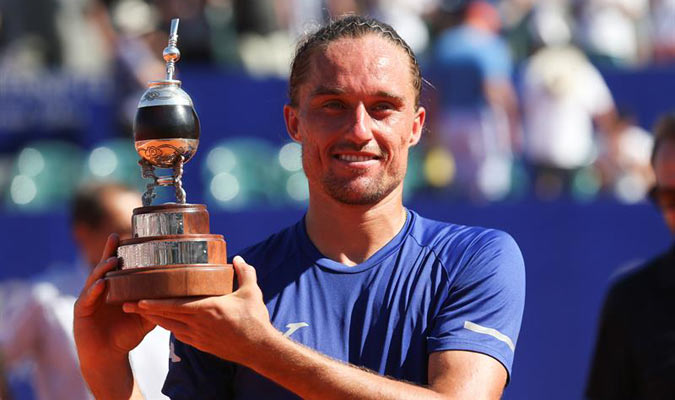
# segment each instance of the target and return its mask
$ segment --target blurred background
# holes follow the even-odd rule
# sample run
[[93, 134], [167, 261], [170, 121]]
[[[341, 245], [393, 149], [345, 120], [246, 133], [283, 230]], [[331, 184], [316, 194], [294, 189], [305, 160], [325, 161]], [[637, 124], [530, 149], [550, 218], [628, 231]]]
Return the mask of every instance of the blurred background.
[[[515, 237], [524, 253], [528, 275], [527, 304], [511, 383], [504, 394], [506, 399], [581, 399], [601, 302], [612, 277], [667, 248], [671, 239], [656, 210], [644, 197], [654, 181], [649, 164], [652, 141], [650, 130], [658, 115], [672, 110], [675, 80], [675, 1], [667, 0], [251, 0], [0, 0], [0, 255], [0, 280], [5, 286], [18, 280], [33, 280], [78, 258], [69, 230], [68, 200], [78, 186], [92, 180], [116, 180], [144, 190], [133, 142], [132, 125], [137, 103], [148, 81], [164, 78], [164, 63], [161, 58], [171, 18], [180, 17], [178, 77], [193, 100], [202, 126], [199, 150], [185, 168], [184, 183], [189, 203], [206, 203], [211, 214], [211, 232], [225, 234], [230, 254], [301, 218], [308, 196], [298, 145], [287, 139], [281, 110], [286, 101], [289, 66], [297, 39], [329, 18], [349, 12], [369, 15], [391, 24], [417, 53], [426, 81], [422, 101], [430, 113], [423, 142], [412, 151], [406, 183], [406, 204], [429, 218], [504, 229]], [[9, 383], [18, 399], [34, 398], [23, 373], [12, 373]]]

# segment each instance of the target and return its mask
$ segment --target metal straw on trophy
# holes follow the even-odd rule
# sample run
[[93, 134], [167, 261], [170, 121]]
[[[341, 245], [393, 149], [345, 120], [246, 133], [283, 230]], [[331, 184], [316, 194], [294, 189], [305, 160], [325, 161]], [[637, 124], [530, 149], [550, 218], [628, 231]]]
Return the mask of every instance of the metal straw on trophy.
[[[232, 266], [226, 264], [226, 244], [222, 235], [209, 234], [209, 216], [204, 204], [186, 204], [186, 194], [182, 186], [183, 167], [194, 155], [199, 144], [200, 124], [191, 99], [181, 87], [181, 82], [174, 79], [175, 64], [180, 58], [177, 42], [178, 18], [171, 21], [169, 43], [162, 53], [166, 64], [166, 76], [164, 80], [150, 82], [139, 103], [134, 125], [135, 148], [141, 158], [142, 177], [153, 179], [142, 196], [143, 206], [134, 210], [132, 220], [133, 238], [121, 241], [117, 252], [121, 260], [118, 270], [107, 273], [105, 277], [108, 289], [106, 300], [109, 304], [144, 299], [225, 294], [232, 291], [233, 275]], [[156, 186], [175, 186], [177, 202], [152, 206]], [[157, 176], [155, 168], [173, 169], [171, 176]]]

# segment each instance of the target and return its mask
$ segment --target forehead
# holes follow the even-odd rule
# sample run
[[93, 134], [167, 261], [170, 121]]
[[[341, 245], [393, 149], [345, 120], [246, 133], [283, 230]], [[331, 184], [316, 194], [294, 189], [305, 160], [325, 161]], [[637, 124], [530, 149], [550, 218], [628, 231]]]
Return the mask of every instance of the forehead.
[[305, 94], [310, 93], [317, 87], [321, 86], [359, 92], [380, 91], [395, 92], [402, 97], [410, 97], [411, 102], [414, 98], [413, 78], [409, 58], [403, 49], [387, 39], [375, 34], [369, 34], [356, 38], [342, 38], [334, 41], [322, 48], [317, 49], [311, 56], [310, 65], [310, 72], [301, 89], [305, 89]]
[[103, 194], [105, 195], [104, 206], [108, 214], [109, 221], [117, 225], [123, 225], [130, 224], [133, 211], [133, 209], [142, 205], [140, 198], [136, 193], [124, 191], [110, 190]]
[[668, 186], [675, 187], [675, 141], [671, 140], [666, 140], [661, 145], [657, 152], [654, 166], [657, 183], [661, 186]]

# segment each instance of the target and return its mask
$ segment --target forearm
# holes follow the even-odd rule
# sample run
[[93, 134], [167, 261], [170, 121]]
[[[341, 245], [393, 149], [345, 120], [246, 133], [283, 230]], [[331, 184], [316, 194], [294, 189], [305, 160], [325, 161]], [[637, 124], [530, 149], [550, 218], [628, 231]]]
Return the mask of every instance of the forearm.
[[498, 81], [487, 84], [485, 89], [486, 93], [486, 97], [492, 109], [502, 113], [508, 125], [508, 132], [512, 147], [516, 151], [520, 148], [523, 138], [517, 96], [511, 84], [506, 81]]
[[81, 368], [82, 374], [92, 392], [97, 400], [142, 400], [143, 397], [138, 386], [135, 382], [132, 370], [127, 356], [106, 357], [104, 362], [101, 362], [101, 358], [89, 359], [80, 355]]
[[349, 398], [372, 399], [400, 399], [404, 398], [429, 399], [439, 399], [444, 397], [439, 393], [423, 387], [385, 377], [364, 369], [332, 359], [315, 351], [283, 337], [279, 334], [271, 339], [264, 350], [264, 354], [254, 357], [247, 366], [264, 376], [303, 398], [310, 399], [342, 399]]

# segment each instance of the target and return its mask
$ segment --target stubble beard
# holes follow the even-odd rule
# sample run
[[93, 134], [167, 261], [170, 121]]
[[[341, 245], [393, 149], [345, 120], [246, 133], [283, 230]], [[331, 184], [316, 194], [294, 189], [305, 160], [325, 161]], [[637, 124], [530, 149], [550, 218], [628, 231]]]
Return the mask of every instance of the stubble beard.
[[375, 178], [366, 178], [368, 182], [353, 182], [365, 178], [360, 177], [352, 179], [346, 179], [337, 177], [332, 174], [330, 174], [321, 178], [321, 184], [328, 195], [338, 202], [349, 205], [369, 205], [376, 204], [393, 192], [400, 182], [400, 180], [390, 179], [386, 180], [382, 175]]
[[[385, 170], [375, 177], [368, 177], [360, 175], [348, 178], [338, 176], [331, 171], [317, 179], [319, 181], [323, 191], [336, 201], [348, 205], [371, 205], [376, 204], [392, 193], [401, 183], [405, 175], [405, 171], [401, 172], [396, 170], [390, 171]], [[307, 157], [304, 146], [302, 154], [305, 173], [309, 180], [313, 178], [307, 174], [308, 168]]]

